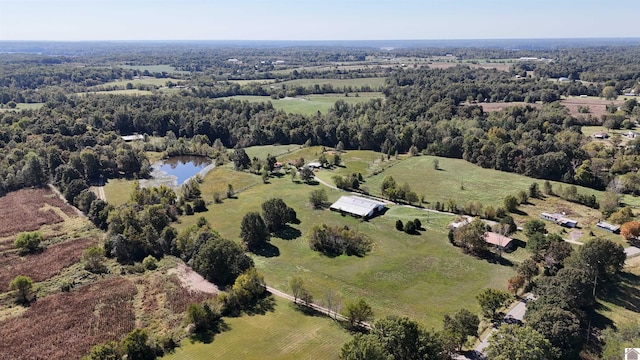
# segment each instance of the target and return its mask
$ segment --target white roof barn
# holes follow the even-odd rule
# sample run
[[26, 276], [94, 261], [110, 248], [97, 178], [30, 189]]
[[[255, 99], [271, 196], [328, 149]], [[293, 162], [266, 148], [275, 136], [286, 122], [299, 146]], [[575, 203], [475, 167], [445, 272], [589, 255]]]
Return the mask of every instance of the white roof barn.
[[341, 196], [335, 203], [330, 206], [331, 210], [349, 213], [361, 217], [371, 217], [379, 212], [383, 211], [385, 207], [385, 203], [378, 201], [356, 196]]

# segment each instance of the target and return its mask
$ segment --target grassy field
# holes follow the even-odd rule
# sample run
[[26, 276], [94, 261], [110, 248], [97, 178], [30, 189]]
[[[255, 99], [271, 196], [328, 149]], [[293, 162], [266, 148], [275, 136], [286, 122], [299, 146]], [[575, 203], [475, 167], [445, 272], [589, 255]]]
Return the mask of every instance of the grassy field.
[[144, 90], [133, 89], [129, 89], [127, 90], [123, 90], [101, 91], [94, 91], [86, 93], [76, 93], [76, 95], [82, 96], [89, 93], [92, 94], [100, 94], [105, 95], [103, 94], [124, 95], [152, 95], [153, 93], [152, 91]]
[[12, 108], [5, 107], [1, 108], [0, 111], [21, 110], [36, 110], [41, 108], [44, 104], [45, 103], [17, 103], [15, 108], [11, 109]]
[[[291, 277], [297, 275], [302, 277], [315, 298], [321, 300], [327, 289], [335, 290], [343, 302], [361, 297], [366, 298], [372, 305], [377, 318], [388, 314], [405, 315], [418, 319], [431, 327], [439, 328], [444, 314], [453, 312], [464, 306], [475, 312], [480, 311], [474, 296], [486, 287], [505, 288], [507, 279], [515, 273], [512, 268], [489, 263], [463, 254], [448, 243], [445, 227], [453, 217], [393, 206], [385, 215], [366, 222], [326, 210], [313, 210], [308, 203], [308, 193], [322, 185], [308, 185], [292, 182], [288, 176], [270, 179], [269, 185], [260, 183], [238, 194], [238, 198], [225, 200], [222, 204], [211, 204], [207, 212], [180, 218], [179, 229], [194, 224], [200, 216], [204, 216], [221, 235], [232, 240], [239, 241], [241, 218], [249, 211], [259, 211], [259, 204], [271, 197], [279, 197], [296, 210], [300, 223], [292, 225], [271, 240], [271, 249], [263, 255], [253, 255], [257, 268], [265, 275], [266, 283], [288, 292], [288, 282]], [[311, 226], [319, 223], [353, 228], [370, 236], [375, 243], [373, 252], [362, 258], [344, 256], [330, 258], [309, 250], [304, 235]], [[420, 235], [410, 235], [395, 230], [396, 219], [409, 220], [419, 217], [426, 228]], [[334, 201], [344, 193], [328, 189], [329, 201]], [[203, 193], [204, 198], [210, 198], [213, 194]], [[208, 187], [206, 178], [201, 188]]]
[[623, 323], [636, 322], [640, 319], [640, 257], [637, 256], [627, 261], [621, 277], [621, 281], [617, 287], [617, 290], [612, 292], [599, 301], [597, 312], [601, 317], [594, 317], [597, 326], [603, 328], [606, 326], [618, 326]]
[[180, 83], [182, 81], [178, 79], [165, 78], [143, 77], [144, 78], [135, 79], [127, 80], [129, 79], [124, 79], [106, 83], [104, 85], [116, 86], [120, 86], [125, 87], [130, 82], [135, 88], [138, 84], [158, 86], [160, 87], [165, 86], [167, 82], [172, 82], [176, 84]]
[[373, 88], [378, 88], [384, 86], [386, 78], [382, 77], [371, 77], [367, 78], [341, 79], [298, 79], [281, 82], [272, 85], [278, 87], [285, 85], [288, 87], [300, 86], [307, 87], [312, 87], [315, 85], [330, 85], [335, 88], [342, 88], [346, 86], [356, 87], [369, 86]]
[[[445, 202], [449, 199], [455, 200], [458, 205], [463, 205], [469, 201], [478, 201], [484, 205], [501, 206], [504, 196], [511, 194], [515, 195], [521, 190], [528, 190], [529, 185], [534, 182], [538, 182], [541, 187], [544, 180], [534, 179], [513, 173], [503, 172], [491, 169], [485, 169], [461, 159], [437, 158], [439, 162], [439, 170], [434, 169], [433, 162], [436, 157], [430, 156], [417, 156], [404, 160], [380, 174], [367, 179], [367, 184], [373, 193], [379, 194], [381, 185], [385, 176], [392, 176], [399, 183], [407, 182], [417, 194], [424, 194], [427, 201], [433, 203], [437, 201]], [[594, 194], [599, 198], [602, 193], [598, 191], [582, 187], [577, 187], [579, 193], [589, 195]], [[550, 182], [556, 190], [561, 184], [557, 182]]]
[[266, 359], [338, 359], [339, 351], [343, 343], [350, 339], [351, 335], [331, 319], [321, 316], [305, 315], [289, 302], [276, 297], [276, 304], [275, 311], [260, 315], [223, 319], [230, 329], [215, 336], [213, 342], [208, 344], [199, 342], [192, 343], [189, 339], [182, 341], [181, 345], [173, 354], [163, 357], [167, 360], [179, 359], [184, 360], [215, 359]]
[[124, 179], [109, 179], [106, 183], [104, 187], [104, 191], [107, 202], [115, 206], [118, 206], [127, 202], [130, 198], [133, 188], [133, 181], [128, 180]]
[[370, 92], [366, 93], [360, 93], [357, 97], [352, 92], [349, 97], [334, 94], [326, 95], [309, 95], [301, 97], [279, 99], [275, 100], [268, 96], [233, 96], [220, 99], [231, 99], [244, 100], [252, 102], [271, 102], [274, 108], [280, 110], [290, 113], [297, 113], [307, 115], [312, 115], [318, 112], [325, 113], [334, 105], [337, 100], [342, 100], [350, 104], [354, 104], [366, 102], [372, 99], [380, 98], [384, 98], [383, 94], [378, 92]]

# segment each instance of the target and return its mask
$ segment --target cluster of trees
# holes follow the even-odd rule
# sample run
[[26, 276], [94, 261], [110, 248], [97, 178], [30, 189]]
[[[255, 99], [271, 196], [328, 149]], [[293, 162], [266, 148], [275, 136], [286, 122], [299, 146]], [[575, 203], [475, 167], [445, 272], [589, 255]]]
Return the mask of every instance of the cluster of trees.
[[409, 234], [414, 234], [418, 232], [416, 231], [422, 229], [422, 224], [420, 220], [417, 218], [413, 219], [415, 220], [410, 220], [405, 223], [402, 222], [402, 220], [398, 219], [395, 224], [396, 230], [401, 231], [403, 231]]
[[364, 234], [355, 230], [351, 230], [346, 226], [342, 227], [338, 226], [331, 226], [324, 224], [315, 224], [309, 230], [306, 236], [308, 240], [309, 245], [312, 250], [321, 252], [326, 255], [331, 256], [338, 256], [344, 254], [349, 255], [364, 256], [372, 249], [372, 241]]
[[419, 201], [418, 194], [411, 190], [409, 185], [406, 182], [401, 185], [396, 183], [395, 179], [391, 176], [385, 176], [382, 183], [381, 187], [381, 191], [382, 195], [388, 198], [393, 201], [404, 201], [410, 203], [414, 203]]

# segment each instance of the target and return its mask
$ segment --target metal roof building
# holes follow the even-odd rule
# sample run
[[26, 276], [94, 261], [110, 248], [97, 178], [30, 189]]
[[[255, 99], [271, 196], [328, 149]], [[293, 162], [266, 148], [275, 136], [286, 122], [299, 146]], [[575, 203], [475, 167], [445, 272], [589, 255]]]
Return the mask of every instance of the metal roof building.
[[335, 203], [330, 206], [330, 209], [336, 211], [344, 212], [361, 217], [371, 217], [379, 212], [383, 211], [385, 207], [385, 203], [378, 201], [356, 196], [341, 196]]

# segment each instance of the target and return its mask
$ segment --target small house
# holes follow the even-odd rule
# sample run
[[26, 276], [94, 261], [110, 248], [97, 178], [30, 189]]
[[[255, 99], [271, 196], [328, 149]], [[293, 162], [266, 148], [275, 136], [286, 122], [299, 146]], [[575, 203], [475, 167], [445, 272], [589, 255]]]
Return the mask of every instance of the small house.
[[358, 196], [341, 196], [337, 201], [330, 206], [330, 209], [334, 211], [338, 211], [342, 213], [348, 213], [354, 216], [365, 218], [369, 218], [384, 211], [386, 204], [382, 202]]
[[596, 139], [606, 139], [610, 136], [606, 133], [607, 132], [601, 131], [597, 132], [592, 136]]
[[312, 169], [318, 169], [322, 167], [322, 164], [319, 162], [311, 162], [305, 165], [305, 166]]
[[596, 225], [596, 227], [603, 230], [608, 231], [612, 233], [618, 233], [620, 230], [620, 226], [618, 225], [611, 224], [607, 222], [601, 221], [599, 221]]
[[574, 220], [567, 218], [562, 214], [550, 213], [542, 213], [540, 217], [544, 220], [551, 221], [552, 221], [559, 225], [564, 227], [573, 228], [577, 227], [578, 223], [576, 220]]
[[494, 232], [485, 232], [483, 236], [484, 239], [487, 243], [503, 249], [507, 249], [511, 248], [513, 243], [513, 239]]

